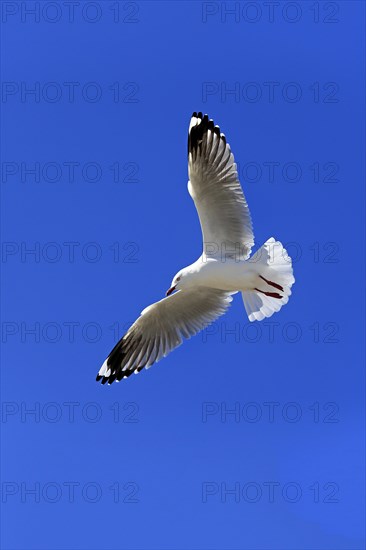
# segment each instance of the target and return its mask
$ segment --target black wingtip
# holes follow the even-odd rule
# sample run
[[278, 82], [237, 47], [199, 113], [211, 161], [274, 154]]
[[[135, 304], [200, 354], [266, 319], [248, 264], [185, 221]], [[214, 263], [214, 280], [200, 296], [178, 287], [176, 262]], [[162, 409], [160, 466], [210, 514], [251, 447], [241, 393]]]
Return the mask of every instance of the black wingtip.
[[109, 377], [108, 382], [109, 385], [113, 383], [116, 379], [117, 375], [117, 373], [115, 373]]
[[124, 366], [135, 353], [138, 349], [143, 338], [143, 335], [137, 335], [131, 330], [125, 334], [114, 347], [108, 357], [106, 363], [106, 369], [101, 369], [100, 373], [104, 371], [104, 375], [98, 373], [96, 380], [104, 385], [106, 384], [110, 385], [115, 381], [119, 381], [130, 376], [132, 374], [138, 369], [137, 364], [133, 364], [129, 370], [122, 370]]
[[215, 126], [214, 125], [214, 121], [211, 119], [209, 119], [208, 122], [208, 129], [212, 130], [213, 131]]
[[[132, 370], [128, 371], [120, 371], [120, 372], [117, 377], [118, 380], [120, 381], [126, 378], [126, 379], [133, 374], [134, 371]], [[137, 371], [139, 370], [137, 369], [136, 369]]]
[[215, 133], [218, 137], [223, 136], [224, 143], [226, 143], [224, 136], [220, 133], [220, 128], [214, 124], [214, 121], [208, 117], [208, 114], [203, 115], [202, 112], [198, 112], [197, 117], [195, 117], [199, 119], [199, 123], [192, 126], [189, 133], [188, 140], [188, 153], [198, 149], [197, 148], [201, 145], [205, 135], [209, 130]]

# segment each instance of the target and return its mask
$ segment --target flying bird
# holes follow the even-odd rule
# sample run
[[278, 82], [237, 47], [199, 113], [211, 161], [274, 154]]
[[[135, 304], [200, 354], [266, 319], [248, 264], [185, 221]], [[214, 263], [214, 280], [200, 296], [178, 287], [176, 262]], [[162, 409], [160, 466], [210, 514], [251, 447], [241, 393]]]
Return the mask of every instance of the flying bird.
[[241, 291], [245, 309], [250, 321], [259, 321], [270, 316], [288, 302], [294, 280], [291, 260], [281, 243], [271, 238], [251, 257], [251, 250], [254, 244], [254, 238], [250, 213], [239, 179], [233, 155], [224, 135], [208, 116], [194, 112], [191, 118], [188, 135], [188, 189], [198, 212], [203, 237], [203, 252], [198, 260], [178, 272], [174, 277], [165, 298], [147, 307], [112, 350], [100, 369], [96, 379], [104, 384], [120, 380], [151, 366], [182, 343], [184, 338], [189, 338], [203, 329], [228, 310], [234, 294]]

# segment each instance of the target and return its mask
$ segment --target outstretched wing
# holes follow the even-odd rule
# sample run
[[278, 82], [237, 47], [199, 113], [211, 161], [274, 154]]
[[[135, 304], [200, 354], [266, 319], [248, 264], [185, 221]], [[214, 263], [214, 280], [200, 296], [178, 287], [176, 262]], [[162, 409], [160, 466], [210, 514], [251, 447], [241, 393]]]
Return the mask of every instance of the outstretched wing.
[[203, 251], [206, 256], [215, 257], [233, 257], [237, 259], [247, 259], [254, 243], [254, 239], [249, 209], [238, 178], [237, 167], [234, 161], [234, 157], [224, 135], [209, 117], [200, 113], [193, 113], [190, 124], [188, 142], [188, 168], [189, 176], [188, 189], [197, 209], [201, 225], [203, 240]]
[[183, 338], [189, 338], [199, 332], [227, 310], [232, 300], [231, 293], [204, 287], [195, 287], [194, 289], [182, 290], [151, 305], [142, 311], [141, 315], [117, 344], [101, 367], [96, 379], [109, 384], [115, 380], [119, 380], [150, 366], [165, 356], [182, 343]]

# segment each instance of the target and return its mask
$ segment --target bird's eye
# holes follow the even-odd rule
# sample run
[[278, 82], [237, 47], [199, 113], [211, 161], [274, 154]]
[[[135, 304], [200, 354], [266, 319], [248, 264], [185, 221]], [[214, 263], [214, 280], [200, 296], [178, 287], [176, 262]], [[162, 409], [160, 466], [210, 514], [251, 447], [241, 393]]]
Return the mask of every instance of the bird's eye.
[[176, 279], [177, 282], [179, 282], [181, 278], [179, 275]]

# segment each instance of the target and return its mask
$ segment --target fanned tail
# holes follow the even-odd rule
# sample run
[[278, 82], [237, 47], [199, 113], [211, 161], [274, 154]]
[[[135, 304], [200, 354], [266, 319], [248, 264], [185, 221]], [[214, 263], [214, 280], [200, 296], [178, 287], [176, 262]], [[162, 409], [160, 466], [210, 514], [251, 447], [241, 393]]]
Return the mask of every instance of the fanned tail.
[[261, 320], [280, 310], [283, 305], [287, 303], [291, 294], [291, 288], [295, 281], [293, 274], [292, 262], [286, 251], [281, 243], [272, 237], [265, 243], [249, 261], [257, 268], [258, 274], [256, 286], [252, 289], [241, 292], [248, 317], [250, 321]]

